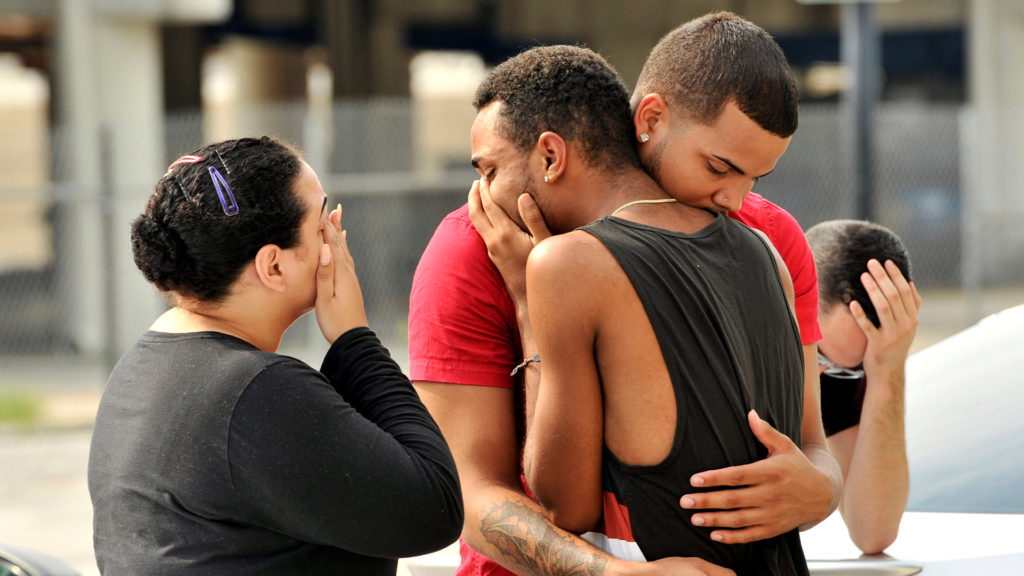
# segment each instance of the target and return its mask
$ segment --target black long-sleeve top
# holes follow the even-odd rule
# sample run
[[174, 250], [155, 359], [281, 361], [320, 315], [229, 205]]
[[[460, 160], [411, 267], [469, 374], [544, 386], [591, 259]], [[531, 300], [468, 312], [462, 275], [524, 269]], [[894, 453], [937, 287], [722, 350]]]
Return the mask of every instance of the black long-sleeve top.
[[103, 574], [395, 574], [398, 557], [425, 554], [457, 539], [464, 515], [455, 464], [441, 433], [402, 372], [370, 329], [358, 328], [343, 334], [330, 348], [319, 372], [296, 359], [259, 350], [240, 339], [214, 332], [175, 334], [148, 332], [120, 360], [111, 375], [96, 418], [87, 477], [94, 508], [94, 542], [98, 566]]

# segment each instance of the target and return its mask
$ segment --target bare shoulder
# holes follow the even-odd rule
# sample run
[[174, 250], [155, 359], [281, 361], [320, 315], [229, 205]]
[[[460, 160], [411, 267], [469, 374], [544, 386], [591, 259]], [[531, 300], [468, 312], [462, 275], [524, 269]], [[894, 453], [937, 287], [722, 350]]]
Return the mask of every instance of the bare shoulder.
[[614, 259], [602, 243], [592, 235], [580, 230], [575, 230], [564, 234], [550, 237], [539, 243], [531, 252], [528, 262], [528, 269], [544, 275], [571, 276], [583, 273], [591, 273], [601, 270], [609, 264], [615, 264]]
[[527, 286], [532, 311], [535, 304], [551, 303], [559, 314], [574, 314], [590, 317], [610, 300], [620, 297], [631, 286], [617, 261], [599, 240], [586, 232], [576, 231], [551, 237], [534, 246], [527, 264]]

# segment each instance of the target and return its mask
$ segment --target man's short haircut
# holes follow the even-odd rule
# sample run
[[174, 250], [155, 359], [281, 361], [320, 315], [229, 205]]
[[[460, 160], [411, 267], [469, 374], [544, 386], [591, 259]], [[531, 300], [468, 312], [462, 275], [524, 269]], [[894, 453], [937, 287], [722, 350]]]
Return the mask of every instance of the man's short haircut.
[[646, 94], [657, 93], [665, 97], [670, 107], [681, 109], [688, 119], [707, 125], [716, 119], [729, 101], [734, 100], [741, 111], [765, 130], [781, 137], [789, 137], [796, 131], [798, 123], [798, 92], [789, 66], [781, 49], [772, 37], [756, 25], [730, 12], [715, 12], [687, 22], [665, 35], [652, 50], [640, 74], [635, 93], [636, 103]]
[[615, 170], [628, 166], [641, 166], [633, 135], [633, 126], [628, 93], [618, 74], [601, 56], [586, 48], [564, 45], [530, 48], [497, 66], [478, 87], [473, 103], [477, 111], [497, 100], [502, 103], [498, 133], [522, 150], [529, 150], [545, 130], [556, 133], [567, 142], [578, 146], [586, 163], [598, 169]]
[[860, 220], [833, 220], [820, 223], [810, 228], [805, 235], [812, 251], [818, 273], [819, 307], [822, 312], [829, 310], [836, 304], [848, 305], [851, 301], [856, 300], [874, 325], [879, 326], [877, 313], [860, 279], [862, 273], [867, 272], [867, 261], [873, 258], [884, 264], [885, 260], [892, 260], [907, 280], [911, 281], [911, 265], [909, 255], [900, 238], [892, 231], [882, 225]]

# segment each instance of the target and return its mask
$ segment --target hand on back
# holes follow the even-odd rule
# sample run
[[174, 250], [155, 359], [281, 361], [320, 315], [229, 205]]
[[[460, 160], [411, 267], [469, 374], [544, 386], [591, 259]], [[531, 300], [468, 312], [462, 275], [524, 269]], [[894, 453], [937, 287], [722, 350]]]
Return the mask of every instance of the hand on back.
[[768, 457], [748, 464], [699, 473], [690, 480], [693, 485], [717, 490], [683, 495], [680, 502], [683, 508], [695, 510], [692, 522], [696, 525], [717, 529], [710, 534], [713, 540], [728, 544], [747, 543], [780, 535], [825, 517], [834, 507], [836, 495], [831, 480], [827, 474], [816, 467], [793, 441], [751, 411], [748, 415], [748, 423], [754, 435], [768, 450]]

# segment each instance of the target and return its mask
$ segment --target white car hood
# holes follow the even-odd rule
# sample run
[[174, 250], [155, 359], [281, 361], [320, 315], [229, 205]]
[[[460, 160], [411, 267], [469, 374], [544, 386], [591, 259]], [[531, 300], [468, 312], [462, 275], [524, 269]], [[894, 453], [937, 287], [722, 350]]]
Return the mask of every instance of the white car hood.
[[[1024, 515], [906, 512], [902, 519], [897, 540], [886, 550], [885, 555], [899, 559], [928, 561], [945, 560], [1014, 554], [1024, 554]], [[863, 556], [850, 539], [840, 515], [836, 512], [819, 525], [800, 533], [806, 557], [810, 560], [828, 560], [857, 558]]]

